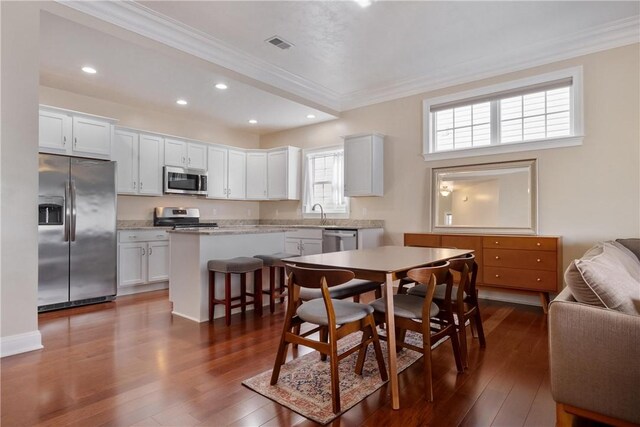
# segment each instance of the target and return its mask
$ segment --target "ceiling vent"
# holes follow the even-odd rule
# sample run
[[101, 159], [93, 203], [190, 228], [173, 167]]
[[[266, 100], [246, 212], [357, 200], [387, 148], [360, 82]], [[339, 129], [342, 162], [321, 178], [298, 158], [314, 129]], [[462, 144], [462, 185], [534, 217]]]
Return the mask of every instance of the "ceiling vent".
[[291, 43], [286, 41], [280, 37], [278, 36], [274, 36], [264, 41], [284, 50], [286, 50], [292, 47], [294, 45]]

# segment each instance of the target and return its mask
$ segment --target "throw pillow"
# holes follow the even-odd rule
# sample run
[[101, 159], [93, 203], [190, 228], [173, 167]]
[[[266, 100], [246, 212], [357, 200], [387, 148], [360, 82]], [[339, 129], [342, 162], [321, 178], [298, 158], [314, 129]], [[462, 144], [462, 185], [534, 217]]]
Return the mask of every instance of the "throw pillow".
[[575, 299], [579, 302], [607, 308], [635, 315], [640, 314], [640, 281], [629, 273], [623, 263], [618, 259], [620, 255], [619, 251], [613, 250], [611, 245], [600, 243], [588, 251], [581, 259], [573, 261], [565, 273], [565, 280]]

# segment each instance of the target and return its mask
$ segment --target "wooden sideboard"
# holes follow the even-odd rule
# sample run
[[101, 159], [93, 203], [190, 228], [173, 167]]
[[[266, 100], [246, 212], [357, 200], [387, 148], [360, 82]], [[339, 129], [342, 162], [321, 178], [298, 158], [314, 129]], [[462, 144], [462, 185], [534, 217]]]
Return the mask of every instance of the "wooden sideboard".
[[532, 292], [539, 293], [544, 311], [547, 312], [549, 300], [549, 292], [558, 292], [559, 288], [562, 283], [562, 238], [557, 236], [492, 235], [464, 234], [404, 233], [404, 246], [439, 247], [448, 247], [464, 249], [473, 249], [479, 266], [477, 283], [481, 287], [521, 292]]

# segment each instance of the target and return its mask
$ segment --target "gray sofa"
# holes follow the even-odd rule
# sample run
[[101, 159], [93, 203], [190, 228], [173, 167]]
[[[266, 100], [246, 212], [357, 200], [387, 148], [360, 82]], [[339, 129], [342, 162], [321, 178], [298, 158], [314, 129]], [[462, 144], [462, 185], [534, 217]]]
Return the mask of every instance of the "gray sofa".
[[[601, 252], [592, 248], [582, 259], [572, 262], [564, 276], [568, 286], [550, 303], [549, 314], [550, 365], [552, 395], [557, 404], [557, 425], [571, 425], [575, 415], [614, 425], [629, 425], [640, 424], [640, 313], [635, 313], [633, 308], [640, 304], [640, 277], [635, 266], [631, 264], [631, 280], [626, 274], [619, 277], [606, 268], [615, 266], [616, 259], [611, 259], [596, 268], [595, 277], [600, 273], [616, 277], [611, 280], [613, 291], [623, 288], [622, 295], [608, 295], [601, 297], [603, 291], [611, 293], [612, 289], [597, 290], [597, 298], [589, 301], [589, 295], [584, 295], [584, 288], [576, 287], [574, 282], [582, 280], [588, 282], [588, 291], [593, 289], [590, 282], [593, 278], [581, 262], [602, 261]], [[640, 239], [626, 239], [617, 241], [631, 251], [640, 262]], [[619, 298], [610, 303], [611, 298]], [[632, 301], [625, 301], [630, 296]]]

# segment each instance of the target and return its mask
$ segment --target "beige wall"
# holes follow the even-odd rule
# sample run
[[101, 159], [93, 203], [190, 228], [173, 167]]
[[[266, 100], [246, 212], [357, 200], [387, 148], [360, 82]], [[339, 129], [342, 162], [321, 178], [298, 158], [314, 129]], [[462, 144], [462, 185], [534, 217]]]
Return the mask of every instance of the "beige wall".
[[0, 154], [1, 194], [0, 198], [1, 238], [1, 304], [0, 335], [2, 339], [3, 355], [7, 350], [8, 342], [3, 338], [32, 334], [31, 339], [15, 344], [20, 347], [40, 344], [37, 319], [38, 247], [37, 224], [38, 157], [38, 71], [39, 7], [37, 3], [19, 4], [15, 2], [1, 2], [1, 145]]
[[[402, 245], [404, 232], [427, 232], [430, 228], [429, 176], [431, 167], [447, 166], [532, 158], [538, 158], [539, 234], [564, 236], [564, 264], [579, 256], [595, 242], [599, 240], [640, 235], [640, 213], [639, 58], [639, 48], [636, 44], [493, 78], [348, 111], [338, 120], [268, 135], [261, 137], [261, 147], [265, 148], [287, 144], [305, 147], [318, 147], [340, 143], [342, 135], [375, 131], [385, 134], [385, 196], [378, 198], [351, 198], [351, 218], [385, 219], [385, 243]], [[583, 146], [456, 160], [425, 162], [422, 158], [422, 100], [427, 97], [434, 97], [577, 65], [584, 66], [585, 136]], [[277, 209], [280, 218], [297, 218], [298, 202], [262, 204], [261, 211], [262, 218], [274, 218]]]
[[[180, 115], [172, 115], [162, 111], [117, 103], [45, 86], [40, 86], [40, 103], [43, 104], [119, 119], [118, 125], [210, 142], [247, 148], [255, 148], [259, 146], [259, 139], [258, 135], [229, 128], [214, 121], [205, 121], [193, 120]], [[151, 197], [137, 196], [118, 196], [118, 220], [151, 219], [153, 208], [157, 206], [187, 206], [200, 208], [202, 217], [208, 219], [259, 219], [259, 202], [219, 201], [196, 197], [174, 196]]]

